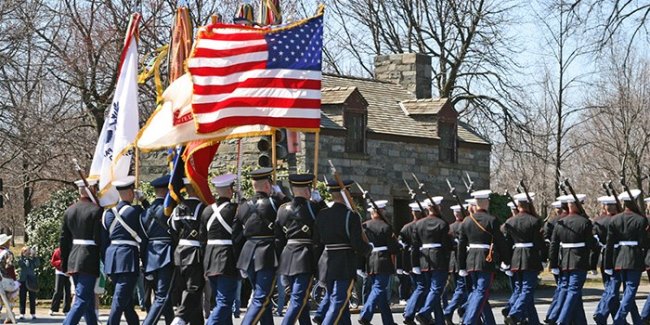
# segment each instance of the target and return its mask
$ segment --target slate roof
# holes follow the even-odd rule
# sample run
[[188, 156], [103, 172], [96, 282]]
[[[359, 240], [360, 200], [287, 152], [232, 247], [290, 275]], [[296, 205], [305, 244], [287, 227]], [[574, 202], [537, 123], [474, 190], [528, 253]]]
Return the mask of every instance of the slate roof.
[[[329, 74], [323, 74], [322, 87], [323, 104], [341, 104], [348, 97], [343, 98], [346, 94], [350, 94], [356, 87], [368, 103], [368, 128], [370, 132], [394, 135], [438, 139], [436, 123], [423, 122], [406, 115], [399, 103], [421, 109], [423, 104], [429, 104], [443, 107], [438, 103], [441, 99], [417, 99], [414, 94], [405, 89], [400, 85], [377, 80]], [[483, 144], [491, 144], [487, 140], [478, 135], [470, 126], [463, 122], [458, 121], [458, 137], [460, 141]], [[341, 121], [337, 121], [323, 113], [320, 127], [342, 129]]]

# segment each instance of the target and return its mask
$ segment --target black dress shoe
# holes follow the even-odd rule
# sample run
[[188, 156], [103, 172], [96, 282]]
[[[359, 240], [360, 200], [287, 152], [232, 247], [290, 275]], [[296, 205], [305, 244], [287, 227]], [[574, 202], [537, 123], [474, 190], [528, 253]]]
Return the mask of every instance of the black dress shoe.
[[319, 317], [315, 317], [317, 316], [313, 317], [312, 321], [317, 324], [320, 325], [321, 325], [321, 324], [323, 320], [324, 319], [322, 319]]
[[507, 325], [518, 325], [518, 322], [513, 318], [509, 316], [506, 316], [504, 320], [504, 323]]
[[406, 318], [405, 316], [403, 323], [403, 324], [408, 325], [417, 325], [417, 323], [411, 318]]
[[358, 321], [359, 324], [364, 325], [372, 325], [369, 321], [363, 320], [365, 319], [360, 318]]
[[453, 319], [452, 315], [445, 315], [444, 318], [445, 325], [456, 325], [454, 324], [452, 319]]
[[431, 320], [427, 319], [424, 315], [420, 315], [416, 314], [415, 319], [420, 325], [432, 325], [433, 323]]

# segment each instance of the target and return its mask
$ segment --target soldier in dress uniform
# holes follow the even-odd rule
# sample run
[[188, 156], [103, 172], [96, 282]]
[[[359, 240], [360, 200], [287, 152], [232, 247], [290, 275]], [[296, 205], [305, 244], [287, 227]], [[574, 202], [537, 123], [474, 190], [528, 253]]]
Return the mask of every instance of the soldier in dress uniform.
[[178, 241], [174, 254], [174, 263], [177, 273], [181, 280], [183, 290], [180, 303], [176, 311], [173, 324], [204, 324], [202, 308], [202, 295], [205, 282], [203, 266], [203, 248], [205, 244], [205, 233], [201, 224], [201, 216], [206, 206], [199, 198], [195, 189], [188, 178], [184, 178], [183, 183], [188, 197], [180, 202], [174, 209], [169, 220], [170, 225]]
[[[430, 209], [428, 215], [415, 223], [412, 244], [412, 260], [419, 259], [419, 263], [421, 271], [425, 278], [425, 282], [429, 282], [429, 289], [424, 304], [417, 312], [415, 318], [421, 325], [434, 324], [431, 314], [433, 313], [435, 318], [435, 324], [444, 325], [444, 317], [441, 300], [442, 296], [442, 292], [446, 284], [452, 247], [452, 239], [450, 232], [449, 224], [444, 220], [437, 209]], [[439, 205], [442, 201], [443, 197], [433, 197], [434, 202], [425, 201], [426, 206], [434, 207]]]
[[457, 247], [460, 235], [460, 228], [465, 217], [464, 216], [460, 205], [455, 205], [450, 208], [453, 212], [455, 220], [450, 226], [450, 234], [453, 240], [453, 248], [450, 256], [449, 273], [453, 279], [455, 286], [452, 297], [443, 312], [446, 325], [453, 325], [453, 313], [458, 309], [459, 316], [462, 318], [464, 311], [462, 307], [467, 302], [468, 290], [469, 287], [467, 275], [462, 277], [458, 275], [458, 260]]
[[139, 324], [139, 319], [134, 307], [133, 294], [140, 269], [140, 253], [145, 235], [141, 223], [141, 217], [144, 212], [143, 206], [137, 205], [131, 205], [135, 198], [139, 199], [140, 194], [136, 195], [134, 190], [135, 176], [128, 176], [123, 179], [113, 181], [112, 185], [118, 190], [120, 200], [116, 206], [105, 211], [102, 222], [103, 228], [103, 245], [105, 274], [109, 276], [115, 286], [110, 315], [108, 321], [109, 325], [119, 325], [123, 313], [128, 325]]
[[429, 290], [429, 283], [421, 272], [419, 259], [411, 260], [413, 245], [413, 238], [417, 221], [425, 217], [425, 216], [417, 202], [412, 202], [409, 206], [411, 210], [413, 221], [403, 226], [400, 232], [399, 240], [404, 248], [403, 251], [404, 255], [402, 268], [405, 273], [410, 273], [413, 286], [413, 292], [408, 300], [403, 313], [404, 319], [404, 323], [408, 325], [415, 325], [415, 314], [423, 305], [427, 294]]
[[278, 271], [278, 275], [286, 277], [288, 284], [291, 289], [289, 305], [286, 313], [282, 321], [284, 325], [299, 323], [303, 325], [310, 324], [308, 298], [316, 271], [316, 255], [313, 240], [314, 226], [318, 212], [326, 206], [317, 190], [311, 191], [314, 178], [314, 174], [290, 174], [289, 181], [293, 197], [292, 201], [284, 204], [279, 208], [275, 228], [278, 241], [278, 250], [282, 250]]
[[[323, 321], [325, 325], [340, 324], [351, 324], [348, 304], [353, 286], [356, 272], [358, 257], [367, 257], [371, 252], [372, 248], [362, 232], [361, 223], [361, 218], [356, 212], [352, 211], [346, 206], [341, 187], [335, 182], [329, 182], [327, 186], [332, 195], [334, 203], [330, 208], [321, 210], [317, 216], [314, 235], [314, 241], [322, 252], [318, 263], [319, 281], [326, 284], [329, 296], [329, 307]], [[343, 182], [347, 189], [353, 182], [348, 180]]]
[[64, 213], [60, 242], [61, 254], [61, 267], [63, 272], [71, 275], [75, 286], [75, 301], [62, 324], [77, 325], [83, 316], [87, 325], [97, 325], [97, 317], [95, 313], [95, 301], [94, 288], [96, 279], [99, 275], [101, 232], [101, 222], [102, 208], [91, 199], [96, 191], [97, 180], [87, 180], [88, 188], [83, 180], [74, 182], [79, 189], [79, 201], [70, 206]]
[[648, 247], [647, 235], [648, 221], [646, 217], [636, 213], [634, 202], [642, 191], [638, 190], [629, 190], [619, 195], [619, 200], [623, 202], [625, 210], [612, 218], [608, 227], [607, 242], [605, 252], [605, 272], [611, 276], [617, 276], [624, 286], [624, 292], [618, 310], [615, 315], [613, 324], [618, 325], [626, 324], [627, 313], [632, 313], [634, 325], [641, 323], [636, 306], [635, 299], [642, 273], [645, 268], [643, 253]]
[[203, 230], [207, 235], [207, 244], [204, 257], [204, 270], [212, 288], [212, 292], [215, 297], [215, 305], [208, 319], [208, 324], [232, 324], [232, 307], [237, 290], [239, 273], [236, 267], [236, 258], [238, 250], [233, 245], [233, 238], [240, 238], [242, 229], [233, 225], [238, 204], [232, 202], [233, 190], [233, 184], [237, 176], [233, 174], [223, 174], [211, 180], [215, 188], [217, 199], [216, 203], [206, 207], [201, 216]]
[[[550, 246], [553, 229], [558, 220], [567, 215], [568, 211], [568, 204], [562, 201], [566, 196], [560, 196], [552, 203], [553, 211], [544, 225], [543, 233], [547, 249], [550, 253]], [[552, 320], [556, 320], [559, 315], [561, 307], [561, 298], [562, 289], [560, 283], [559, 271], [558, 274], [553, 274], [556, 286], [552, 300], [544, 320], [545, 323], [552, 323]], [[548, 264], [548, 259], [546, 263]], [[545, 269], [547, 265], [544, 266]]]
[[619, 304], [618, 294], [619, 295], [620, 282], [613, 276], [611, 276], [605, 272], [604, 261], [605, 250], [609, 224], [613, 216], [617, 215], [616, 199], [612, 196], [603, 196], [596, 199], [602, 206], [602, 213], [592, 219], [594, 236], [600, 247], [596, 254], [592, 254], [592, 259], [590, 263], [592, 269], [600, 268], [601, 276], [604, 288], [604, 291], [595, 311], [593, 318], [596, 324], [606, 324], [608, 316], [611, 315], [613, 320]]
[[378, 211], [372, 205], [367, 209], [370, 213], [371, 219], [363, 223], [362, 227], [369, 241], [373, 246], [372, 252], [367, 260], [366, 271], [370, 279], [371, 285], [371, 290], [360, 314], [359, 323], [367, 325], [370, 324], [376, 307], [378, 308], [381, 315], [382, 323], [390, 325], [394, 324], [394, 322], [388, 299], [388, 295], [387, 291], [390, 277], [395, 273], [394, 257], [399, 251], [397, 239], [390, 224], [386, 222], [382, 215], [385, 215], [385, 208], [388, 201], [384, 200], [375, 201]]
[[465, 219], [461, 227], [458, 251], [459, 259], [460, 276], [470, 275], [473, 287], [469, 297], [464, 317], [463, 324], [475, 324], [482, 315], [483, 324], [489, 325], [496, 324], [488, 299], [490, 289], [496, 268], [499, 262], [496, 257], [501, 260], [501, 267], [505, 269], [509, 268], [510, 253], [502, 233], [497, 219], [488, 213], [490, 190], [482, 190], [471, 193], [476, 202], [475, 212]]
[[161, 315], [165, 317], [166, 324], [170, 324], [174, 317], [173, 309], [169, 298], [172, 276], [174, 267], [172, 261], [173, 245], [169, 227], [167, 223], [167, 218], [164, 213], [164, 201], [168, 191], [168, 187], [170, 176], [166, 175], [153, 180], [149, 183], [154, 189], [156, 198], [142, 216], [142, 223], [144, 235], [143, 244], [145, 251], [142, 255], [145, 277], [152, 279], [152, 285], [154, 290], [155, 298], [142, 325], [153, 325]]
[[271, 177], [273, 172], [273, 168], [261, 168], [251, 172], [252, 184], [255, 191], [253, 198], [240, 205], [236, 215], [235, 223], [242, 227], [245, 242], [237, 263], [237, 267], [242, 275], [248, 278], [254, 290], [251, 297], [251, 301], [243, 320], [242, 324], [273, 324], [273, 319], [270, 302], [271, 293], [276, 284], [275, 270], [278, 265], [278, 259], [275, 242], [275, 225], [278, 207], [283, 203], [276, 198], [271, 196], [273, 188]]
[[[644, 306], [640, 315], [645, 325], [650, 325], [650, 293], [645, 302]], [[650, 279], [650, 249], [647, 249], [645, 255], [645, 264], [646, 272]], [[644, 199], [646, 207], [646, 217], [649, 221], [650, 225], [650, 197]], [[650, 238], [646, 238], [646, 242], [650, 242]], [[650, 232], [648, 232], [648, 236], [650, 236]]]
[[[549, 256], [549, 265], [553, 274], [559, 274], [561, 290], [558, 298], [559, 314], [556, 319], [548, 319], [549, 323], [566, 324], [576, 323], [586, 324], [582, 298], [582, 289], [587, 273], [590, 268], [589, 261], [590, 251], [597, 249], [598, 245], [593, 235], [592, 224], [588, 217], [580, 214], [578, 206], [573, 196], [567, 196], [560, 200], [568, 203], [569, 213], [556, 222], [552, 235]], [[583, 194], [578, 194], [576, 198], [582, 202], [587, 196]]]
[[534, 302], [534, 294], [538, 275], [542, 269], [542, 261], [546, 259], [546, 251], [542, 233], [543, 221], [531, 214], [533, 202], [528, 202], [528, 197], [534, 198], [534, 193], [520, 193], [513, 196], [513, 200], [517, 202], [518, 214], [506, 221], [504, 226], [506, 240], [513, 249], [510, 267], [514, 281], [513, 295], [511, 299], [512, 303], [508, 315], [505, 319], [506, 324], [540, 324]]

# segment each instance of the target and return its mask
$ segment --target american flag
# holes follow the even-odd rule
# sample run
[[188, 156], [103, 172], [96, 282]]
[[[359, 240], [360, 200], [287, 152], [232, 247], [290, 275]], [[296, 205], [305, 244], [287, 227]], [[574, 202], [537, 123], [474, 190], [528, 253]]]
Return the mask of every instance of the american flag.
[[323, 18], [321, 14], [306, 20], [299, 24], [282, 27], [257, 28], [222, 24], [212, 25], [200, 33], [193, 55], [187, 64], [194, 83], [193, 90], [192, 109], [198, 133], [208, 133], [229, 127], [245, 125], [267, 125], [272, 127], [314, 130], [320, 128], [321, 78]]

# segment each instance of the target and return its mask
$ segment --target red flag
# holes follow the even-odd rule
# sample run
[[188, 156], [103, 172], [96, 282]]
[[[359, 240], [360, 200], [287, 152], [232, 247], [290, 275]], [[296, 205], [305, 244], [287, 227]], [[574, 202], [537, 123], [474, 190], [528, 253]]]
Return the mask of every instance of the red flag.
[[202, 201], [207, 204], [213, 204], [215, 201], [208, 184], [208, 172], [213, 159], [218, 149], [220, 143], [218, 142], [193, 141], [187, 145], [183, 157], [185, 161], [185, 175], [190, 181]]

